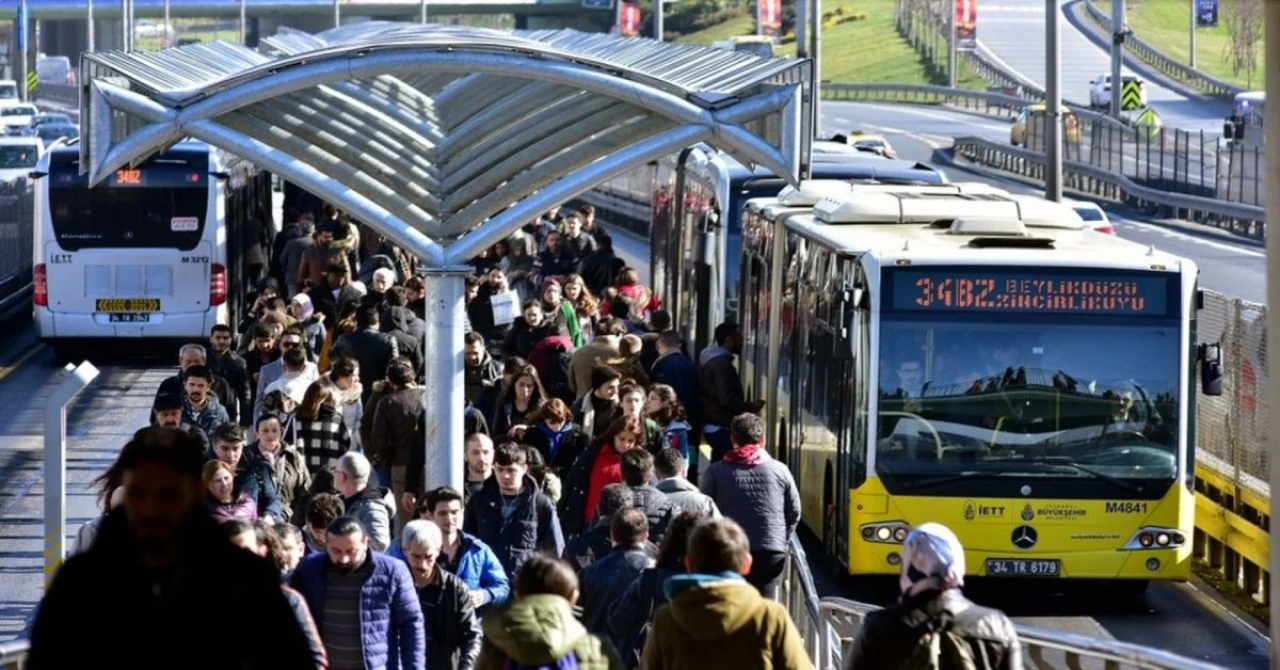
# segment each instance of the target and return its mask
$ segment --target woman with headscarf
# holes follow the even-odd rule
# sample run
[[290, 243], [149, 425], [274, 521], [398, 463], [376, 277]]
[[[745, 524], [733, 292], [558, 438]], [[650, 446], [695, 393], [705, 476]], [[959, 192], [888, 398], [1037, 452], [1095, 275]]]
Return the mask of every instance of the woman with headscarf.
[[859, 632], [845, 666], [846, 670], [918, 667], [970, 667], [982, 670], [1018, 670], [1022, 668], [1021, 649], [1013, 624], [1001, 611], [975, 605], [962, 594], [965, 569], [964, 550], [955, 534], [948, 528], [936, 523], [925, 523], [911, 530], [902, 545], [901, 603], [868, 614]]
[[324, 315], [316, 311], [308, 293], [299, 293], [292, 298], [290, 309], [292, 314], [304, 331], [304, 344], [311, 357], [318, 358], [324, 348], [326, 340], [326, 329], [324, 323]]

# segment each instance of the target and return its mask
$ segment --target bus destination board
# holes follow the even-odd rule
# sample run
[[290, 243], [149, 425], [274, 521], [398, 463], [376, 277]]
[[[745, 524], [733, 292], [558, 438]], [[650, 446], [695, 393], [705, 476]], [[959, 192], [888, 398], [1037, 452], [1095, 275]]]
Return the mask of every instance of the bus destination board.
[[892, 310], [921, 312], [976, 312], [1043, 313], [1097, 315], [1161, 316], [1167, 314], [1170, 306], [1170, 275], [1153, 274], [1113, 274], [1066, 272], [1050, 270], [1032, 271], [1004, 268], [945, 269], [911, 268], [892, 270]]

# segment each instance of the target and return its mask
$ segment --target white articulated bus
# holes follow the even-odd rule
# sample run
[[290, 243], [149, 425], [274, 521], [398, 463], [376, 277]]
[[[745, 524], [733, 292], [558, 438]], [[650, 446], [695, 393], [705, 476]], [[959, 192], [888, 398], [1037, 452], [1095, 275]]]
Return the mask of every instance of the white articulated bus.
[[[137, 166], [121, 168], [95, 188], [87, 188], [87, 177], [80, 171], [78, 146], [74, 143], [51, 150], [42, 159], [33, 175], [36, 179], [34, 246], [34, 317], [41, 339], [60, 347], [75, 342], [117, 338], [202, 340], [216, 323], [235, 325], [252, 288], [245, 265], [246, 252], [256, 241], [246, 234], [271, 220], [270, 175], [246, 162], [224, 156], [203, 143], [182, 142]], [[259, 226], [248, 225], [256, 216]]]

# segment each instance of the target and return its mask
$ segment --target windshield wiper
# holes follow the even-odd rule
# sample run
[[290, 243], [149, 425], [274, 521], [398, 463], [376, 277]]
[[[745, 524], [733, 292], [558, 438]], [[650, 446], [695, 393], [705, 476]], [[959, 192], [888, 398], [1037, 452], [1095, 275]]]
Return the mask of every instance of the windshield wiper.
[[939, 476], [933, 478], [904, 483], [901, 487], [903, 491], [934, 487], [958, 481], [970, 479], [1002, 479], [1006, 477], [1008, 473], [980, 472], [969, 472], [967, 473], [954, 474]]
[[1123, 479], [1106, 474], [1096, 469], [1077, 463], [1069, 457], [1043, 457], [1032, 459], [1021, 459], [1017, 462], [1044, 464], [1071, 468], [1078, 472], [1089, 475], [1107, 482], [1113, 485], [1135, 493], [1142, 493], [1145, 489], [1140, 485], [1134, 484]]

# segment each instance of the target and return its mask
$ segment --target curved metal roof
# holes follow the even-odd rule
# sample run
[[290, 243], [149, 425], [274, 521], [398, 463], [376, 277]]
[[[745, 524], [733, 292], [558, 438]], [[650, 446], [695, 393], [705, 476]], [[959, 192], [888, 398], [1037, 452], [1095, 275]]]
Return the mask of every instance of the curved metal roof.
[[459, 264], [544, 210], [620, 173], [702, 140], [793, 180], [805, 147], [800, 86], [808, 71], [808, 61], [766, 58], [724, 50], [569, 31], [510, 32], [406, 23], [367, 22], [312, 35], [291, 30], [263, 40], [262, 52], [222, 41], [153, 52], [92, 52], [82, 61], [82, 164], [95, 184], [120, 166], [134, 163], [187, 135], [247, 158], [316, 193], [377, 228], [436, 266]]

